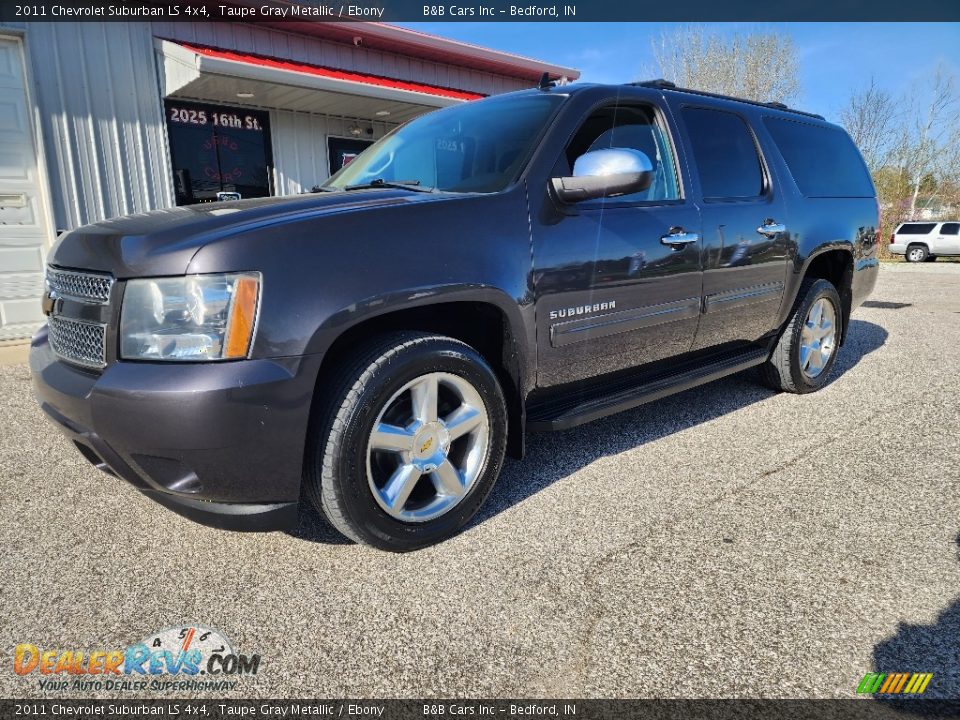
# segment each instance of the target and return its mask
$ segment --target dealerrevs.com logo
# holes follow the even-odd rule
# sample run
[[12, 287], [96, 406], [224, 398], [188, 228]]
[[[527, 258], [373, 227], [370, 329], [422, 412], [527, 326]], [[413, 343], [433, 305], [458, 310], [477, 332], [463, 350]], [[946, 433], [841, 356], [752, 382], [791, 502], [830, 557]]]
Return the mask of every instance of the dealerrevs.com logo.
[[40, 690], [83, 691], [152, 691], [175, 690], [192, 691], [203, 690], [224, 691], [234, 689], [238, 684], [237, 677], [256, 675], [260, 669], [261, 655], [238, 653], [227, 637], [218, 630], [197, 625], [171, 627], [152, 634], [125, 649], [89, 650], [45, 648], [29, 643], [21, 643], [15, 647], [13, 670], [17, 675], [36, 677]]

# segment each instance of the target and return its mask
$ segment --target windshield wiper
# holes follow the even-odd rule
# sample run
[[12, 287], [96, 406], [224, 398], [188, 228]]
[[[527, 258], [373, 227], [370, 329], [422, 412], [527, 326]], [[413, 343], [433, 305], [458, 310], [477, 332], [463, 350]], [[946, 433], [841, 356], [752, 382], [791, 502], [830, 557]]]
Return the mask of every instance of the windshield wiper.
[[381, 178], [377, 178], [366, 183], [347, 186], [343, 189], [348, 191], [352, 190], [376, 188], [392, 188], [405, 189], [417, 192], [435, 192], [435, 188], [427, 186], [421, 186], [419, 180], [388, 181]]

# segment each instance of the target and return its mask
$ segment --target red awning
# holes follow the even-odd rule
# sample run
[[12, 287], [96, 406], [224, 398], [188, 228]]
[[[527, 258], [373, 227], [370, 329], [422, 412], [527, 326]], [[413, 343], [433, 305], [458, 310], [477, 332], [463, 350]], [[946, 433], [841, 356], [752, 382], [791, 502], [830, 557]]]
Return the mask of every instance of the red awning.
[[252, 65], [365, 85], [424, 94], [466, 101], [480, 99], [486, 95], [456, 89], [402, 80], [376, 75], [343, 70], [270, 57], [195, 45], [179, 42], [178, 44], [190, 51], [202, 56]]

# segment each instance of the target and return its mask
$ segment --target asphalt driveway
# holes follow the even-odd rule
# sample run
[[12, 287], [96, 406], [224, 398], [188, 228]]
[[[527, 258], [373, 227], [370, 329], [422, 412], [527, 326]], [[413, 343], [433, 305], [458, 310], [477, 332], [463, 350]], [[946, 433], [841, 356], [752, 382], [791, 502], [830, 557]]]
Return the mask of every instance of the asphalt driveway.
[[64, 696], [12, 671], [12, 648], [25, 641], [47, 648], [121, 648], [161, 628], [194, 622], [221, 629], [240, 649], [263, 656], [258, 676], [240, 681], [234, 696], [418, 697], [422, 696], [851, 697], [863, 674], [872, 670], [934, 672], [927, 695], [960, 698], [960, 265], [885, 266], [872, 301], [856, 312], [830, 386], [812, 397], [774, 394], [741, 375], [566, 432], [530, 436], [528, 458], [508, 463], [488, 505], [467, 532], [439, 546], [399, 557], [346, 543], [308, 509], [295, 533], [237, 534], [200, 527], [154, 504], [121, 482], [95, 470], [45, 421], [32, 399], [26, 365], [0, 366], [0, 696]]

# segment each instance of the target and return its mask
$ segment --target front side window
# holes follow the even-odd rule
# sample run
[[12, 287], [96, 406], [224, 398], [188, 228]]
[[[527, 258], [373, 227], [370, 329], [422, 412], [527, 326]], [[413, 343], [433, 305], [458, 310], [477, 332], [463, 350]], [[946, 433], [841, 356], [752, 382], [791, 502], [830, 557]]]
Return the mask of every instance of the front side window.
[[653, 108], [646, 106], [620, 106], [601, 108], [593, 112], [584, 122], [566, 149], [564, 174], [570, 174], [576, 160], [586, 152], [612, 148], [627, 148], [640, 151], [648, 157], [653, 167], [654, 180], [648, 190], [613, 198], [616, 203], [633, 202], [656, 202], [680, 199], [679, 187], [672, 150], [664, 129], [657, 119]]
[[421, 186], [447, 191], [491, 193], [505, 189], [519, 174], [564, 96], [544, 94], [496, 97], [435, 111], [407, 123], [373, 144], [328, 180], [324, 187], [340, 189], [381, 180], [385, 182], [417, 182]]
[[699, 177], [704, 200], [756, 198], [764, 193], [764, 183], [762, 165], [752, 133], [744, 120], [738, 115], [724, 111], [691, 107], [685, 107], [682, 111]]
[[960, 232], [960, 223], [944, 223], [941, 228], [941, 235], [958, 235]]

